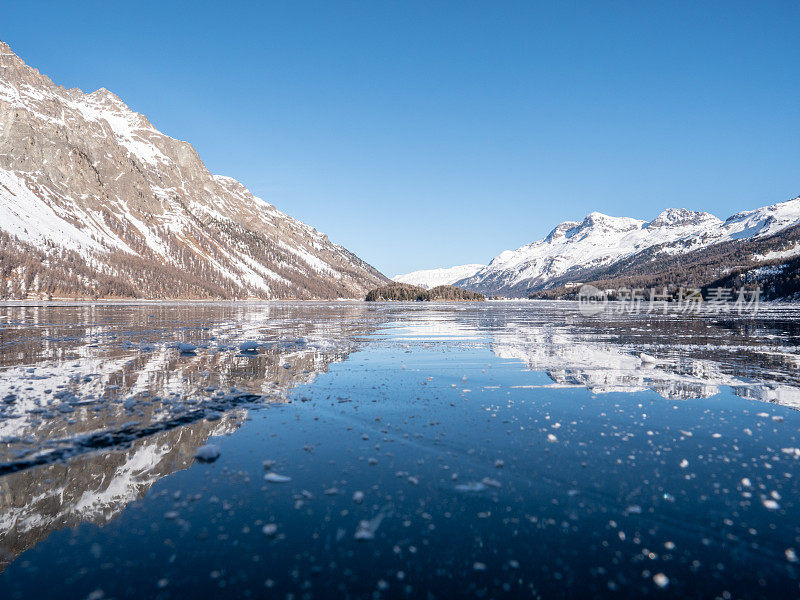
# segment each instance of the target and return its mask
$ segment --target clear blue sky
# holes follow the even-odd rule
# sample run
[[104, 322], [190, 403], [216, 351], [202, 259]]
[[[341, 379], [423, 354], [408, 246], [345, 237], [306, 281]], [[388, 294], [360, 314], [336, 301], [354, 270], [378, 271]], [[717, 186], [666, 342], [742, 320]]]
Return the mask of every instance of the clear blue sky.
[[669, 206], [708, 210], [724, 218], [737, 211], [782, 201], [800, 195], [800, 2], [435, 2], [327, 1], [319, 2], [4, 2], [0, 35], [25, 60], [66, 87], [109, 88], [168, 135], [192, 142], [212, 172], [233, 176], [280, 209], [311, 224], [390, 275], [416, 269], [486, 261], [499, 252], [543, 237], [556, 223], [594, 211], [649, 219]]

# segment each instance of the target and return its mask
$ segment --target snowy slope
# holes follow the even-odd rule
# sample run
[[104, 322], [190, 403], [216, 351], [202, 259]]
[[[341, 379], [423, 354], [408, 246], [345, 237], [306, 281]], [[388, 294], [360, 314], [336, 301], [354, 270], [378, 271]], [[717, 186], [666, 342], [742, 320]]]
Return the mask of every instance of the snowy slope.
[[[286, 215], [253, 195], [237, 180], [209, 173], [193, 146], [160, 133], [145, 116], [131, 110], [122, 100], [104, 88], [89, 94], [61, 87], [19, 59], [6, 44], [0, 42], [0, 245], [12, 264], [18, 255], [37, 256], [13, 272], [6, 281], [0, 283], [0, 297], [18, 297], [46, 291], [78, 295], [105, 293], [151, 297], [358, 297], [386, 279], [381, 274], [313, 228]], [[37, 290], [30, 290], [31, 270], [36, 269]], [[49, 271], [36, 267], [47, 262]]]
[[122, 245], [119, 239], [98, 227], [88, 216], [75, 209], [75, 214], [83, 217], [83, 227], [76, 226], [65, 218], [64, 211], [60, 211], [58, 206], [52, 206], [45, 202], [29, 189], [21, 178], [12, 172], [0, 168], [0, 227], [21, 240], [39, 246], [49, 240], [67, 248], [80, 251], [99, 250], [103, 248], [102, 241], [114, 246]]
[[[557, 277], [562, 284], [571, 272], [578, 278], [589, 269], [605, 267], [647, 251], [654, 256], [673, 256], [732, 240], [755, 239], [769, 236], [800, 222], [800, 197], [785, 202], [734, 215], [724, 222], [709, 213], [680, 209], [667, 209], [650, 221], [621, 217], [614, 217], [594, 212], [581, 221], [570, 221], [559, 224], [543, 239], [513, 250], [507, 250], [494, 257], [486, 267], [451, 283], [483, 293], [523, 295], [532, 289], [544, 289]], [[398, 281], [411, 281], [416, 273], [394, 277]], [[420, 273], [448, 272], [447, 268]]]
[[451, 285], [457, 281], [472, 276], [486, 266], [481, 264], [467, 264], [452, 267], [426, 270], [421, 270], [402, 275], [398, 275], [392, 278], [393, 281], [414, 285], [428, 289], [442, 285]]
[[778, 232], [800, 222], [800, 197], [791, 200], [750, 211], [740, 212], [728, 218], [722, 227], [724, 239], [738, 239], [764, 237]]
[[605, 265], [653, 246], [660, 245], [674, 246], [678, 243], [697, 245], [708, 231], [719, 227], [720, 221], [711, 214], [682, 210], [668, 209], [650, 222], [624, 217], [612, 217], [596, 212], [591, 213], [581, 222], [566, 222], [559, 225], [544, 239], [522, 247], [514, 251], [505, 251], [493, 259], [488, 266], [468, 279], [470, 286], [485, 280], [500, 287], [513, 287], [523, 283], [540, 284], [553, 277], [562, 275], [574, 268]]

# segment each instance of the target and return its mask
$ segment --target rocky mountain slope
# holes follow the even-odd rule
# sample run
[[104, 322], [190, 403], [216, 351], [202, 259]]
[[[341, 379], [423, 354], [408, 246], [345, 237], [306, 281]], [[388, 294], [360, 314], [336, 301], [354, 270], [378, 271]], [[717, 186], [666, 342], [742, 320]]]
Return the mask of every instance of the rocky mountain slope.
[[0, 298], [16, 298], [53, 296], [175, 298], [314, 298], [363, 297], [367, 290], [387, 280], [379, 272], [319, 232], [252, 195], [239, 181], [210, 173], [192, 146], [159, 132], [144, 116], [133, 111], [105, 88], [89, 94], [55, 85], [49, 78], [28, 66], [0, 41], [0, 283]]
[[[709, 213], [680, 209], [667, 209], [651, 221], [609, 216], [594, 211], [582, 221], [562, 222], [543, 239], [514, 250], [504, 251], [473, 274], [451, 283], [481, 293], [521, 297], [555, 288], [568, 288], [578, 282], [598, 281], [610, 285], [638, 273], [643, 281], [660, 281], [669, 276], [680, 278], [683, 264], [704, 265], [693, 272], [699, 285], [721, 278], [736, 268], [751, 269], [788, 261], [800, 254], [800, 246], [795, 245], [790, 230], [800, 223], [800, 197], [789, 201], [733, 215], [724, 222]], [[414, 276], [409, 275], [394, 278], [413, 283]], [[688, 282], [675, 280], [675, 285]]]

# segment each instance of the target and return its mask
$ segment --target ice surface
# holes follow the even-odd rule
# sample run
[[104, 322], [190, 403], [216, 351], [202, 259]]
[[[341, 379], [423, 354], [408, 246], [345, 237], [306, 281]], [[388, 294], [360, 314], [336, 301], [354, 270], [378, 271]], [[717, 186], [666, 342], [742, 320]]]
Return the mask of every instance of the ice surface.
[[[241, 596], [304, 594], [321, 597], [342, 586], [358, 597], [413, 595], [424, 589], [487, 597], [560, 596], [567, 584], [582, 597], [664, 594], [718, 597], [789, 597], [796, 580], [798, 517], [795, 488], [800, 472], [797, 406], [797, 308], [768, 306], [764, 315], [746, 321], [627, 315], [580, 321], [569, 303], [519, 303], [484, 306], [366, 306], [362, 304], [185, 305], [5, 307], [0, 344], [0, 427], [4, 433], [0, 511], [0, 546], [3, 550], [1, 597], [45, 597], [50, 579], [70, 598], [102, 588], [106, 597], [185, 591], [189, 587]], [[198, 464], [213, 446], [224, 451], [217, 465]], [[176, 346], [189, 339], [199, 350], [183, 356]], [[641, 352], [658, 357], [658, 364], [642, 369]], [[243, 356], [241, 344], [256, 340], [259, 352]], [[149, 576], [130, 577], [129, 565], [139, 565]]]

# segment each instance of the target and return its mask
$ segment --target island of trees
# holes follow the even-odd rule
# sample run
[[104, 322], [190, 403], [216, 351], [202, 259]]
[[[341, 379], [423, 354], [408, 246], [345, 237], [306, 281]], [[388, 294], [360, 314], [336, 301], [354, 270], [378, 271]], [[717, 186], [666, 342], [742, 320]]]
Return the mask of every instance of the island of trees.
[[483, 295], [453, 286], [444, 285], [428, 289], [401, 283], [393, 283], [371, 290], [366, 297], [366, 301], [482, 301], [486, 299]]

